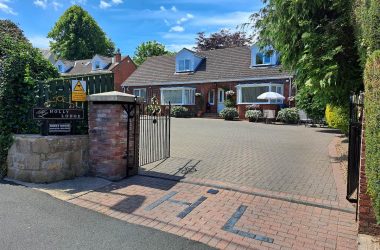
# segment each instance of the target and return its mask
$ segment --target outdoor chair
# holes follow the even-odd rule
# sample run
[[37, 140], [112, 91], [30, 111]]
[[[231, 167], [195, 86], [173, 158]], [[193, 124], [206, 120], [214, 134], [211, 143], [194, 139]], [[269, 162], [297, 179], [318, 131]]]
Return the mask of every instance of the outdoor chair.
[[265, 120], [265, 121], [267, 124], [273, 122], [271, 121], [275, 120], [276, 116], [275, 117], [276, 110], [263, 110], [263, 116]]
[[307, 113], [303, 110], [298, 110], [299, 118], [300, 118], [299, 120], [299, 124], [303, 123], [305, 126], [305, 128], [308, 124], [313, 123], [313, 120], [309, 118], [308, 119]]

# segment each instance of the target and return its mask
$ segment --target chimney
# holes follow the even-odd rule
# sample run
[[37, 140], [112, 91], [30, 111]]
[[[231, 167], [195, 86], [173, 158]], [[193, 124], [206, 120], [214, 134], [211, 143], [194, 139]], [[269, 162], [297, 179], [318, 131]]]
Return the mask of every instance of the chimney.
[[114, 62], [117, 63], [121, 61], [121, 56], [120, 49], [118, 48], [115, 53], [114, 58]]

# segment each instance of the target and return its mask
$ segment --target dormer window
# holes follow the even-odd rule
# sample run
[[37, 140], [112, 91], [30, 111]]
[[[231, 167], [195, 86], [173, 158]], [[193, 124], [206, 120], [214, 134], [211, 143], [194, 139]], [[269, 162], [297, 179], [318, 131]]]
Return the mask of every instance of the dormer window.
[[179, 60], [179, 72], [191, 71], [191, 66], [190, 68], [191, 63], [191, 60], [189, 59], [182, 59], [184, 60]]
[[175, 63], [175, 73], [191, 72], [195, 72], [203, 60], [207, 60], [205, 58], [188, 49], [184, 48], [176, 54]]
[[279, 58], [279, 54], [270, 46], [268, 46], [262, 49], [256, 45], [253, 45], [251, 49], [251, 67], [267, 66], [279, 64], [278, 62]]
[[271, 63], [271, 57], [265, 53], [258, 52], [256, 55], [256, 65], [267, 65]]
[[101, 62], [97, 61], [95, 63], [95, 69], [100, 69], [100, 63]]

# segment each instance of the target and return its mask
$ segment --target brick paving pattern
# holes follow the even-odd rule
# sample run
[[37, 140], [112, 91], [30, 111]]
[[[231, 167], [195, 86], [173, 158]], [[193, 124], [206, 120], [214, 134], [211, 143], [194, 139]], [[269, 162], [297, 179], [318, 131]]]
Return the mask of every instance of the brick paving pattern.
[[331, 130], [324, 128], [306, 128], [302, 126], [287, 126], [242, 122], [227, 122], [222, 120], [204, 119], [181, 119], [173, 118], [171, 134], [171, 158], [159, 163], [155, 163], [144, 166], [139, 173], [167, 177], [175, 176], [186, 179], [192, 178], [213, 180], [262, 189], [335, 201], [339, 199], [328, 153], [328, 146], [335, 135]]
[[281, 197], [273, 198], [217, 188], [142, 176], [136, 176], [121, 181], [72, 199], [69, 202], [107, 215], [118, 219], [164, 231], [207, 244], [213, 247], [221, 249], [356, 249], [357, 228], [354, 213], [337, 208], [330, 208], [282, 200]]

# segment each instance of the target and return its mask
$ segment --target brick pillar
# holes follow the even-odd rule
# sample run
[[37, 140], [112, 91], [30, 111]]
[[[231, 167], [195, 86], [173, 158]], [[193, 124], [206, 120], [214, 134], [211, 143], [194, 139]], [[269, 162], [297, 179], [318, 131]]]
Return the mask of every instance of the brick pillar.
[[[122, 105], [134, 104], [135, 100], [135, 96], [115, 91], [97, 94], [89, 96], [89, 158], [90, 174], [113, 181], [122, 179], [128, 176], [137, 174], [138, 169], [138, 155], [139, 119], [130, 119], [124, 109]], [[128, 141], [128, 118], [130, 126], [129, 135], [129, 143]], [[130, 148], [127, 150], [128, 143]], [[133, 129], [136, 125], [136, 130]]]

